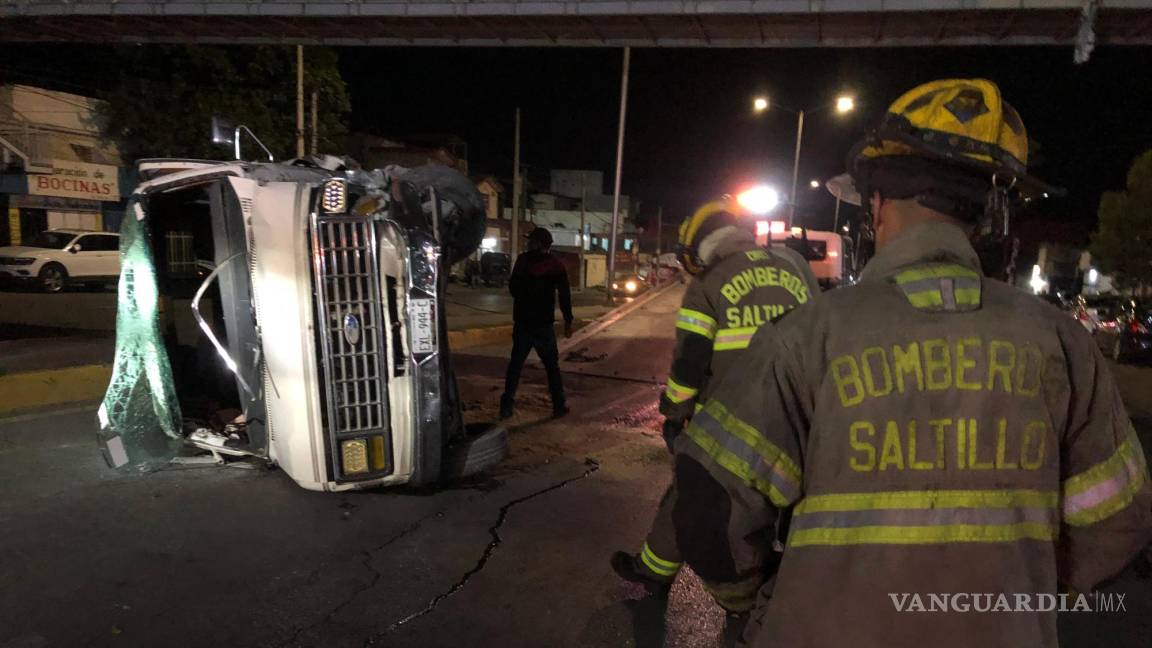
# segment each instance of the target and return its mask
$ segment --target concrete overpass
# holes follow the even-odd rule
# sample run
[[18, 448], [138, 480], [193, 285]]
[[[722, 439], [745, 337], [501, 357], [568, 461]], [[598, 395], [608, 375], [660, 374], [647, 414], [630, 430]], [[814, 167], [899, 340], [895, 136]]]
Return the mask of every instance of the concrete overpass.
[[1083, 45], [1092, 33], [1099, 44], [1152, 45], [1152, 0], [534, 0], [209, 0], [198, 2], [179, 0], [1, 0], [0, 5], [0, 41], [246, 43], [282, 43], [346, 45], [732, 47], [1011, 45]]

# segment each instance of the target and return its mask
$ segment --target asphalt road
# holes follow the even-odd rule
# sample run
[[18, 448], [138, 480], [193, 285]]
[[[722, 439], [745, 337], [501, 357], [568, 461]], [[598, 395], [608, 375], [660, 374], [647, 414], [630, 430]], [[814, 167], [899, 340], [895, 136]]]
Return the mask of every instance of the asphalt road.
[[[174, 468], [144, 476], [121, 476], [106, 469], [94, 446], [94, 415], [89, 409], [0, 422], [0, 592], [0, 648], [89, 645], [380, 646], [709, 646], [719, 644], [724, 620], [691, 577], [682, 579], [670, 599], [667, 623], [664, 603], [615, 578], [606, 561], [615, 548], [637, 548], [668, 479], [668, 459], [658, 432], [656, 381], [567, 376], [573, 415], [561, 421], [547, 421], [549, 407], [540, 372], [529, 369], [511, 426], [512, 458], [481, 479], [447, 488], [324, 494], [302, 491], [277, 471], [230, 468]], [[488, 355], [459, 356], [467, 415], [473, 421], [493, 418], [504, 366], [498, 349], [486, 349]], [[671, 343], [671, 316], [680, 295], [674, 291], [632, 314], [664, 338], [660, 353], [644, 359], [624, 356], [622, 364], [652, 364], [654, 377], [661, 381]]]
[[[655, 404], [668, 362], [679, 289], [675, 287], [566, 353], [565, 378], [573, 414], [552, 422], [542, 372], [529, 368], [510, 430], [512, 457], [482, 478], [442, 488], [377, 490], [344, 495], [305, 492], [276, 470], [205, 467], [169, 469], [145, 476], [123, 476], [106, 469], [94, 445], [94, 412], [86, 409], [0, 421], [0, 648], [59, 646], [454, 646], [723, 646], [724, 618], [687, 572], [666, 602], [616, 579], [606, 562], [613, 549], [638, 547], [669, 477]], [[1131, 569], [1108, 588], [1126, 593], [1127, 613], [1061, 616], [1065, 647], [1147, 648], [1152, 631], [1152, 579]], [[458, 356], [467, 418], [492, 420], [501, 386], [505, 348], [491, 346]], [[1152, 367], [1117, 367], [1120, 383], [1146, 447], [1152, 447]]]

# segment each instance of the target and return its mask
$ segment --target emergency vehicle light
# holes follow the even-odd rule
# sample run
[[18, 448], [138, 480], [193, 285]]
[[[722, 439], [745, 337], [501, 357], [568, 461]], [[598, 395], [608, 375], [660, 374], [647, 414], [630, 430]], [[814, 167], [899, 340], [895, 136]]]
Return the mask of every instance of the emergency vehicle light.
[[767, 186], [757, 186], [740, 193], [737, 197], [737, 203], [742, 207], [753, 214], [760, 215], [765, 214], [776, 208], [779, 203], [779, 195], [777, 191]]

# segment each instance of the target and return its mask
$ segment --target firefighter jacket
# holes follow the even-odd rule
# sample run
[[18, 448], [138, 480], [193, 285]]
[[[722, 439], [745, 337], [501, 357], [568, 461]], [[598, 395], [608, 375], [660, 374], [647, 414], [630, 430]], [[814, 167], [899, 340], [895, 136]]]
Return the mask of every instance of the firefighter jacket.
[[914, 646], [1057, 646], [1056, 615], [1039, 597], [1086, 591], [1120, 571], [1152, 536], [1152, 496], [1145, 457], [1107, 365], [1081, 325], [1048, 304], [1003, 283], [980, 277], [977, 257], [962, 230], [949, 225], [921, 224], [884, 247], [866, 268], [858, 285], [835, 290], [778, 322], [772, 335], [757, 336], [740, 364], [727, 372], [676, 448], [677, 507], [673, 514], [679, 548], [701, 578], [733, 596], [756, 565], [741, 564], [742, 557], [758, 555], [744, 548], [787, 507], [794, 507], [784, 552], [776, 576], [761, 589], [746, 637], [750, 646], [871, 647]]
[[731, 236], [720, 243], [708, 268], [689, 283], [677, 318], [676, 344], [668, 382], [660, 401], [660, 411], [666, 418], [683, 420], [690, 417], [711, 376], [719, 373], [746, 349], [755, 330], [791, 309], [812, 299], [819, 290], [817, 282], [806, 262], [800, 255], [786, 248], [761, 248], [749, 237]]

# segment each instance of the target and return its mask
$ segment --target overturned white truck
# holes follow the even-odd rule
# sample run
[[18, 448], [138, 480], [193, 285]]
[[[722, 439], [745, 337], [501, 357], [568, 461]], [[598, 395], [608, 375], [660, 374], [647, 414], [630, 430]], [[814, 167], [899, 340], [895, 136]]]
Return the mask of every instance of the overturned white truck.
[[495, 427], [464, 426], [449, 350], [442, 298], [446, 265], [473, 253], [484, 233], [483, 203], [467, 178], [443, 166], [365, 171], [346, 168], [343, 161], [327, 157], [269, 163], [145, 160], [137, 165], [142, 182], [133, 196], [123, 225], [116, 357], [111, 384], [99, 412], [99, 442], [109, 465], [123, 471], [149, 470], [166, 463], [190, 444], [224, 455], [256, 457], [278, 466], [304, 489], [336, 491], [391, 484], [422, 484], [474, 472], [501, 460], [507, 454], [507, 433]]

